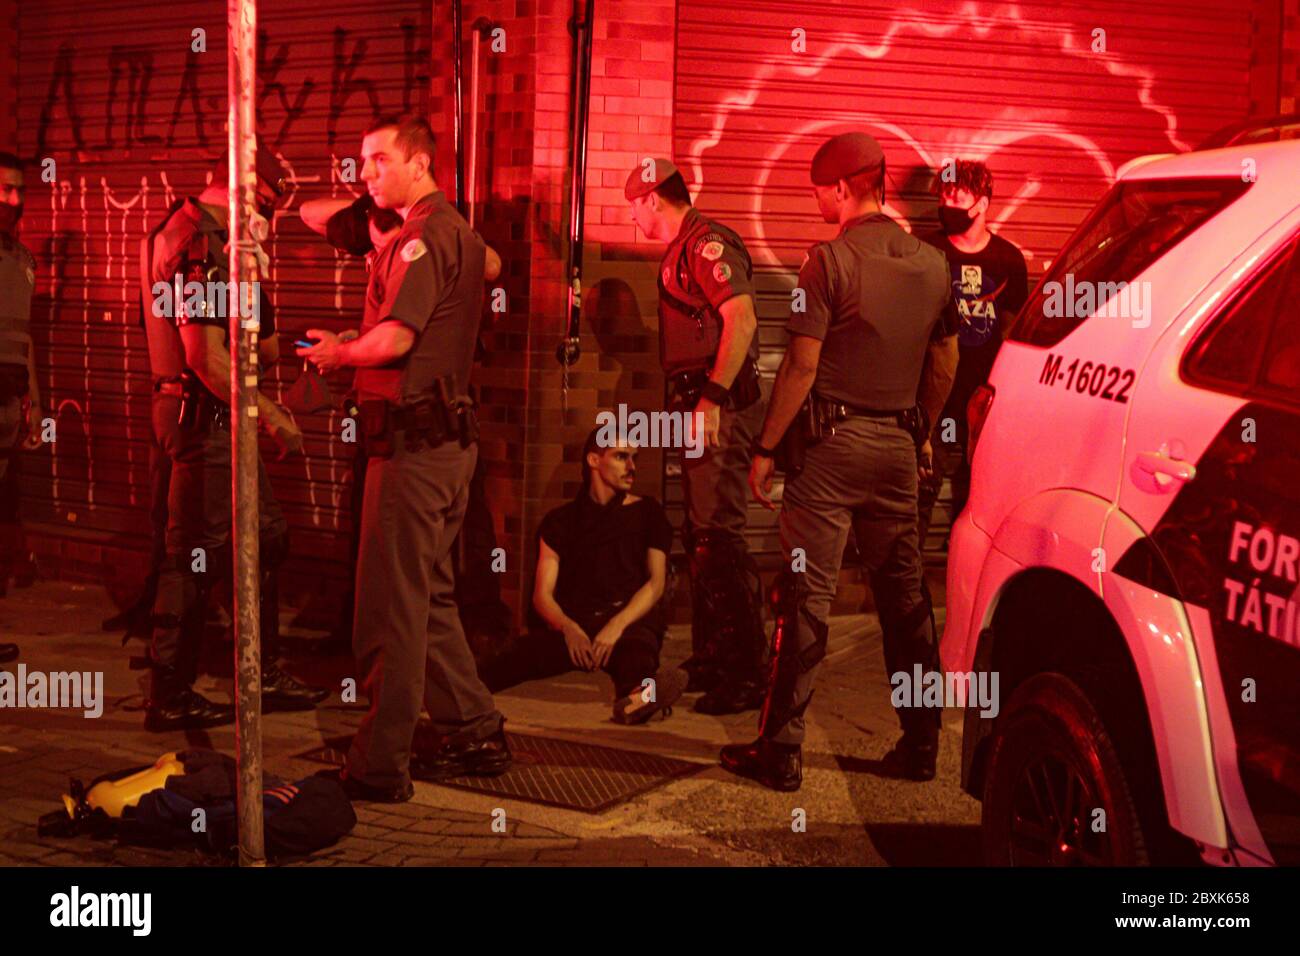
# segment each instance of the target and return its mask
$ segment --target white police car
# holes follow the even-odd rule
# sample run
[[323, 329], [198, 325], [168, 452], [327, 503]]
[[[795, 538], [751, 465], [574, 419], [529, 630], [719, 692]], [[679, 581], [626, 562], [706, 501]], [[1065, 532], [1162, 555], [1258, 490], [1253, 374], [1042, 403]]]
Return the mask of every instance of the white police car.
[[973, 492], [952, 533], [942, 657], [945, 671], [998, 671], [1002, 707], [992, 719], [966, 709], [961, 782], [983, 805], [984, 846], [989, 863], [1070, 865], [1205, 861], [1223, 865], [1300, 863], [1300, 280], [1300, 142], [1279, 141], [1130, 162], [1054, 261], [1003, 346], [989, 382], [970, 402]]

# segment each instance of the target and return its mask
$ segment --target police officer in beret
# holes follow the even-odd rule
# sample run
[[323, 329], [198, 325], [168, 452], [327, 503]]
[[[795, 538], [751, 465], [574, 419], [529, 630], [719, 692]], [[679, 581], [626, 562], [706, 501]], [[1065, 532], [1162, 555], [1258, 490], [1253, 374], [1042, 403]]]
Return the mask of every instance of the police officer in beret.
[[647, 237], [667, 244], [658, 275], [661, 361], [669, 382], [671, 409], [694, 414], [694, 421], [703, 423], [705, 449], [699, 457], [682, 456], [682, 476], [688, 516], [682, 536], [688, 553], [693, 607], [691, 659], [684, 665], [692, 677], [688, 690], [704, 692], [693, 709], [706, 714], [730, 714], [758, 707], [762, 699], [766, 648], [762, 622], [761, 580], [745, 541], [747, 497], [745, 486], [751, 443], [763, 416], [757, 368], [758, 342], [751, 260], [740, 237], [727, 227], [702, 215], [693, 205], [682, 176], [670, 160], [646, 158], [627, 178], [625, 189], [635, 223]]
[[[756, 443], [749, 480], [755, 496], [768, 507], [776, 447], [790, 429], [806, 446], [801, 471], [787, 474], [780, 516], [781, 542], [790, 562], [771, 588], [775, 623], [772, 672], [756, 741], [722, 748], [722, 767], [781, 791], [798, 790], [802, 780], [801, 739], [818, 663], [825, 656], [829, 614], [847, 538], [852, 530], [880, 613], [887, 673], [938, 668], [936, 634], [923, 582], [917, 530], [918, 450], [928, 435], [926, 419], [942, 409], [956, 361], [956, 322], [946, 261], [935, 248], [909, 235], [883, 212], [884, 156], [877, 140], [858, 131], [830, 138], [815, 154], [810, 171], [819, 210], [825, 222], [840, 224], [837, 238], [812, 246], [798, 277], [807, 308], [790, 314], [788, 349], [777, 374], [765, 421]], [[904, 735], [885, 760], [886, 773], [913, 779], [933, 778], [940, 722], [938, 709], [899, 709]]]
[[[153, 385], [152, 417], [155, 441], [168, 460], [166, 554], [158, 578], [150, 653], [151, 677], [144, 726], [153, 732], [214, 726], [234, 720], [234, 706], [215, 703], [193, 691], [209, 597], [216, 582], [231, 569], [231, 477], [229, 312], [254, 310], [259, 323], [258, 364], [263, 373], [279, 358], [271, 302], [261, 291], [229, 289], [228, 164], [224, 156], [213, 171], [212, 182], [197, 196], [177, 201], [141, 245], [142, 307]], [[310, 709], [328, 694], [301, 684], [278, 668], [278, 618], [277, 569], [288, 552], [287, 525], [259, 459], [259, 525], [262, 598], [262, 698], [266, 711]], [[253, 232], [268, 230], [275, 203], [284, 190], [282, 167], [261, 143], [257, 151], [259, 222]], [[285, 411], [259, 392], [259, 421], [280, 447], [282, 456], [302, 449], [302, 434]]]
[[[464, 518], [477, 452], [477, 428], [466, 392], [481, 315], [485, 245], [442, 194], [433, 178], [434, 136], [425, 119], [406, 116], [376, 119], [364, 136], [362, 178], [377, 206], [397, 211], [404, 221], [397, 235], [373, 260], [359, 335], [345, 340], [327, 330], [308, 330], [316, 344], [297, 352], [325, 372], [353, 366], [367, 461], [357, 572], [353, 645], [358, 671], [371, 703], [350, 748], [341, 782], [353, 799], [400, 803], [413, 796], [412, 778], [434, 780], [463, 775], [497, 775], [512, 762], [499, 711], [479, 676], [460, 621], [454, 594], [451, 547]], [[428, 712], [437, 740], [411, 753], [422, 703]]]
[[[30, 309], [35, 280], [36, 260], [17, 237], [24, 201], [24, 179], [21, 161], [12, 153], [0, 151], [0, 484], [5, 498], [3, 511], [9, 512], [0, 526], [0, 595], [16, 562], [27, 559], [27, 549], [23, 543], [14, 472], [19, 449], [39, 447], [42, 416], [30, 328]], [[0, 642], [0, 663], [18, 658], [19, 646]]]

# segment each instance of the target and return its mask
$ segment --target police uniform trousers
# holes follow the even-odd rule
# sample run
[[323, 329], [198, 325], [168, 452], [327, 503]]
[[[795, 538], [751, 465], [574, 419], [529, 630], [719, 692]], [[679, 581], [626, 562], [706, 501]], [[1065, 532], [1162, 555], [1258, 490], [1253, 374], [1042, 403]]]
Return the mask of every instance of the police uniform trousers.
[[[171, 464], [167, 495], [166, 556], [158, 579], [150, 663], [189, 685], [196, 675], [208, 597], [216, 583], [232, 574], [232, 528], [231, 436], [226, 418], [219, 422], [208, 413], [184, 428], [178, 421], [181, 398], [165, 393], [154, 393], [152, 411], [154, 433], [159, 448]], [[259, 454], [258, 464], [259, 546], [264, 582], [284, 556], [287, 524], [272, 491], [269, 478]], [[278, 599], [263, 588], [261, 607], [262, 658], [274, 659], [278, 629]], [[165, 466], [161, 465], [155, 475], [165, 474]]]
[[[21, 398], [13, 397], [8, 400], [0, 402], [0, 483], [5, 480], [11, 462], [18, 453], [18, 442], [22, 421]], [[38, 422], [35, 427], [40, 427]]]
[[[757, 568], [751, 567], [744, 535], [750, 494], [748, 484], [752, 441], [762, 428], [764, 405], [758, 400], [742, 411], [724, 407], [720, 410], [719, 445], [704, 449], [700, 457], [681, 456], [683, 489], [687, 510], [687, 531], [683, 539], [689, 553], [699, 545], [702, 531], [707, 536], [722, 533], [732, 554], [707, 571], [695, 554], [689, 564], [694, 602], [692, 642], [694, 653], [704, 667], [716, 669], [722, 676], [762, 683], [767, 640], [762, 632], [761, 598], [747, 599], [753, 583], [757, 587]], [[722, 589], [716, 598], [700, 598], [713, 587]], [[711, 573], [711, 582], [701, 580], [702, 573]]]
[[460, 734], [471, 739], [488, 738], [500, 728], [502, 718], [478, 673], [455, 605], [452, 545], [464, 519], [478, 447], [463, 448], [455, 441], [408, 450], [400, 433], [392, 457], [370, 457], [366, 470], [356, 587], [353, 646], [361, 686], [371, 701], [348, 753], [347, 775], [370, 786], [402, 785], [408, 778], [412, 742], [423, 703], [436, 735]]
[[965, 420], [957, 420], [954, 441], [946, 442], [942, 440], [943, 427], [941, 419], [940, 425], [934, 429], [931, 439], [933, 470], [932, 477], [920, 482], [918, 507], [920, 545], [924, 550], [926, 537], [931, 523], [933, 509], [939, 497], [944, 479], [949, 478], [951, 490], [950, 517], [954, 523], [964, 509], [969, 497], [971, 469], [967, 454], [968, 440]]
[[[782, 547], [788, 557], [794, 548], [802, 548], [806, 557], [805, 583], [808, 594], [799, 627], [791, 629], [801, 653], [816, 640], [816, 630], [808, 620], [827, 623], [849, 532], [853, 532], [881, 620], [887, 674], [910, 672], [916, 662], [927, 670], [938, 667], [937, 644], [928, 600], [924, 593], [917, 527], [917, 458], [912, 436], [891, 418], [852, 417], [838, 425], [835, 434], [808, 449], [804, 471], [785, 485], [779, 524]], [[795, 715], [771, 737], [778, 743], [800, 744], [804, 735], [803, 705], [811, 694], [817, 670], [816, 665], [799, 674], [794, 686]], [[898, 710], [905, 734], [918, 743], [936, 740], [941, 712], [932, 708]]]

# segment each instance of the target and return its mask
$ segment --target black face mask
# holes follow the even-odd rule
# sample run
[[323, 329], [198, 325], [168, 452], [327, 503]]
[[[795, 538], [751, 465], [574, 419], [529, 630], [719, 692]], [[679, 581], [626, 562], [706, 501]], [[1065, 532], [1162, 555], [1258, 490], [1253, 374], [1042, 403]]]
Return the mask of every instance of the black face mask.
[[7, 203], [0, 203], [0, 233], [11, 233], [15, 230], [17, 225], [23, 214], [23, 205], [21, 204], [14, 206]]
[[938, 215], [942, 230], [947, 235], [956, 235], [965, 233], [971, 226], [974, 218], [969, 210], [940, 204], [938, 208]]

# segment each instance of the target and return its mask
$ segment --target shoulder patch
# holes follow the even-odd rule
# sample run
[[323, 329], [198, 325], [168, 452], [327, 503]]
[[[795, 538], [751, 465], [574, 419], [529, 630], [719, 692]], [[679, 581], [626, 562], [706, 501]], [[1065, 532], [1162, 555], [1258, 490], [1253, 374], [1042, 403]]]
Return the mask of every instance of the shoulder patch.
[[720, 283], [724, 283], [728, 282], [732, 275], [731, 267], [725, 262], [718, 262], [714, 267], [712, 274], [715, 280]]
[[724, 249], [723, 244], [719, 241], [711, 241], [706, 243], [700, 251], [700, 255], [705, 259], [709, 261], [716, 261], [722, 256]]
[[418, 237], [407, 242], [401, 249], [400, 254], [402, 260], [409, 263], [414, 261], [426, 254], [428, 250], [423, 240]]

